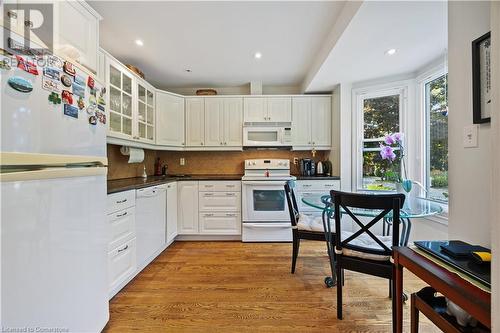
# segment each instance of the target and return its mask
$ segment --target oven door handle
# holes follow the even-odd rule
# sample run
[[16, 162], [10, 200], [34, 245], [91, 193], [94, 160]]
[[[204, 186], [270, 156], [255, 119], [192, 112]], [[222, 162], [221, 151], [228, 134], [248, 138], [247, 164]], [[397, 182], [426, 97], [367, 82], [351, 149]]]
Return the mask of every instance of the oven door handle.
[[244, 223], [243, 225], [246, 227], [254, 229], [263, 228], [281, 228], [286, 229], [291, 228], [291, 224], [285, 223]]

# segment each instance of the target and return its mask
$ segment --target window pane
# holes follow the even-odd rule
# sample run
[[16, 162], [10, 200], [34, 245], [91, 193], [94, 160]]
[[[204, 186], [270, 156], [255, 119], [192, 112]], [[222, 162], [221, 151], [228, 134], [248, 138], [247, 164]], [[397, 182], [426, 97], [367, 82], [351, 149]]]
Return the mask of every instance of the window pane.
[[399, 95], [391, 95], [387, 96], [365, 99], [363, 103], [364, 131], [364, 138], [379, 138], [392, 133], [399, 132]]
[[391, 163], [387, 160], [382, 159], [379, 151], [363, 151], [363, 164], [362, 177], [363, 175], [362, 183], [363, 189], [374, 190], [396, 190], [395, 182], [399, 179], [401, 168], [399, 160], [399, 151], [394, 151], [397, 157], [395, 161]]
[[430, 197], [441, 200], [448, 201], [448, 118], [447, 95], [447, 74], [426, 84], [426, 94], [428, 122], [428, 179], [427, 183]]

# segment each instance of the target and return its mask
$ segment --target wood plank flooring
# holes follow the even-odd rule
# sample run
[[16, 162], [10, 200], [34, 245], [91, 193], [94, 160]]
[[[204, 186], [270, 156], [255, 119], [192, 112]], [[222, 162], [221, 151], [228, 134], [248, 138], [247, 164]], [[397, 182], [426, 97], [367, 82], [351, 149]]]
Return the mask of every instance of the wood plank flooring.
[[[321, 332], [391, 332], [391, 302], [388, 296], [388, 281], [352, 272], [346, 272], [344, 294], [344, 320], [336, 319], [336, 288], [328, 289], [324, 286], [324, 277], [330, 274], [325, 244], [321, 242], [302, 241], [295, 275], [290, 274], [291, 243], [191, 242], [175, 242], [110, 301], [110, 320], [104, 331], [109, 332]], [[405, 274], [405, 291], [410, 292], [420, 289], [424, 284], [411, 275]], [[421, 315], [420, 331], [424, 333], [440, 332]], [[409, 332], [409, 301], [405, 307], [405, 332]]]

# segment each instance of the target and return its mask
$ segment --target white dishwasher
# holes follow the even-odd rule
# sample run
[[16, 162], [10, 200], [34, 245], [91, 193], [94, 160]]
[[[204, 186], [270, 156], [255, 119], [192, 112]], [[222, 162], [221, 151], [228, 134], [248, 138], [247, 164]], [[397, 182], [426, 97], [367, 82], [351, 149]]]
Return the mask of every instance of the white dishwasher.
[[166, 184], [164, 184], [136, 190], [136, 236], [137, 264], [139, 272], [148, 264], [159, 254], [165, 245], [166, 225]]

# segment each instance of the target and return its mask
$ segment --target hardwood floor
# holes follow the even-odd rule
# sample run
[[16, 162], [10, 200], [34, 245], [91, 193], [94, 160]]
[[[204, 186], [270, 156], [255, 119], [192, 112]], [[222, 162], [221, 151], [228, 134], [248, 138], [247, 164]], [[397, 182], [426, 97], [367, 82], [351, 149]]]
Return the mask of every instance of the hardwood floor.
[[[324, 284], [324, 277], [330, 274], [325, 244], [321, 242], [302, 241], [295, 275], [290, 273], [291, 243], [262, 243], [258, 244], [234, 242], [175, 242], [110, 301], [110, 320], [104, 331], [109, 332], [308, 332], [391, 332], [391, 302], [388, 296], [388, 281], [352, 272], [346, 272], [344, 295], [344, 321], [336, 319], [336, 289], [327, 289]], [[409, 292], [420, 289], [424, 284], [406, 273], [405, 290]], [[440, 332], [421, 315], [420, 331], [424, 333]], [[409, 330], [409, 301], [405, 306], [405, 332]]]

